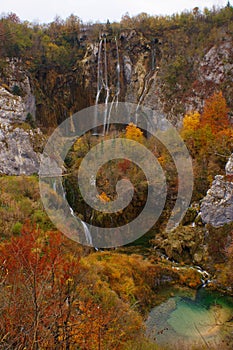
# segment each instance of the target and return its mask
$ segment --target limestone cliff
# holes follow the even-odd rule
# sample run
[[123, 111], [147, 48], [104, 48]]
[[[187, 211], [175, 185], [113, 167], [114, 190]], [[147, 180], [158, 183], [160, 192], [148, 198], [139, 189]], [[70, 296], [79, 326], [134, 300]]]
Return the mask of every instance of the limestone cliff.
[[231, 235], [233, 224], [233, 184], [232, 180], [233, 172], [233, 153], [225, 165], [226, 176], [220, 175], [216, 175], [211, 187], [208, 191], [206, 195], [200, 203], [200, 212], [199, 205], [194, 203], [189, 209], [182, 223], [177, 228], [170, 232], [164, 232], [155, 236], [154, 245], [171, 259], [181, 262], [200, 264], [214, 271], [213, 267], [216, 262], [224, 262], [226, 250], [232, 240]]
[[33, 144], [37, 137], [43, 138], [39, 130], [25, 130], [20, 127], [15, 128], [10, 125], [0, 124], [0, 174], [13, 175], [30, 175], [38, 172], [39, 168], [40, 156], [33, 148]]
[[[180, 121], [185, 113], [190, 110], [202, 110], [205, 99], [217, 90], [223, 90], [229, 105], [231, 107], [232, 81], [232, 42], [228, 35], [210, 48], [205, 48], [204, 56], [196, 55], [195, 62], [189, 64], [189, 57], [184, 56], [187, 61], [187, 67], [181, 61], [179, 72], [176, 67], [178, 58], [171, 50], [168, 52], [167, 46], [171, 44], [165, 33], [156, 33], [160, 41], [155, 47], [152, 38], [133, 30], [125, 30], [119, 37], [118, 44], [120, 73], [119, 90], [119, 101], [123, 101], [143, 104], [165, 115], [175, 124]], [[97, 76], [100, 42], [91, 42], [87, 37], [85, 57], [78, 62], [74, 71], [66, 76], [53, 71], [54, 77], [53, 84], [48, 92], [50, 100], [47, 105], [54, 103], [54, 107], [57, 112], [54, 120], [65, 118], [67, 114], [74, 112], [95, 103], [97, 90]], [[115, 38], [107, 35], [106, 51], [107, 55], [107, 72], [110, 95], [108, 102], [112, 102], [116, 87], [117, 75], [116, 71], [117, 63], [117, 54]], [[103, 90], [99, 97], [99, 103], [104, 103], [106, 95]], [[174, 83], [172, 79], [174, 69], [176, 69]], [[64, 106], [72, 106], [69, 113]], [[46, 74], [46, 79], [51, 77], [52, 72]], [[41, 83], [50, 85], [51, 81], [45, 81]], [[46, 114], [48, 107], [44, 106], [43, 110]], [[57, 97], [62, 95], [63, 89], [63, 100]], [[39, 116], [41, 106], [38, 110]]]
[[[217, 175], [214, 180], [211, 187], [202, 201], [201, 206], [201, 217], [204, 223], [210, 224], [214, 227], [220, 227], [233, 222], [233, 182], [229, 181], [223, 176]], [[226, 175], [230, 178], [233, 174], [233, 156], [232, 154], [226, 165]]]
[[5, 68], [5, 83], [0, 86], [0, 174], [15, 175], [29, 175], [34, 173], [38, 173], [39, 168], [40, 156], [38, 152], [42, 145], [42, 141], [44, 138], [39, 129], [32, 129], [29, 124], [24, 121], [29, 119], [32, 122], [35, 115], [35, 100], [31, 88], [29, 78], [23, 69], [20, 61], [16, 60], [7, 60], [7, 64]]
[[[108, 102], [112, 102], [116, 96], [119, 101], [131, 102], [147, 106], [167, 117], [175, 124], [179, 124], [185, 112], [192, 109], [201, 109], [205, 99], [215, 91], [222, 90], [229, 107], [232, 108], [232, 71], [233, 63], [232, 40], [227, 25], [222, 24], [215, 28], [216, 36], [208, 36], [208, 46], [204, 40], [200, 40], [199, 26], [199, 22], [193, 19], [193, 26], [188, 33], [183, 25], [167, 25], [166, 30], [159, 26], [150, 27], [146, 29], [139, 26], [114, 27], [101, 25], [96, 35], [97, 28], [91, 26], [83, 29], [82, 36], [77, 36], [75, 47], [72, 46], [72, 59], [69, 64], [59, 56], [52, 55], [49, 50], [53, 48], [57, 50], [63, 41], [59, 42], [55, 45], [51, 44], [55, 39], [51, 33], [51, 43], [43, 48], [39, 47], [35, 50], [35, 58], [31, 53], [30, 49], [25, 56], [7, 58], [0, 70], [0, 123], [5, 124], [23, 122], [27, 117], [36, 122], [46, 133], [48, 128], [54, 128], [72, 114], [97, 102], [102, 103], [106, 102], [108, 92]], [[97, 99], [98, 83], [98, 74], [101, 70], [102, 88]], [[209, 26], [208, 21], [204, 25]]]
[[15, 96], [8, 91], [3, 87], [0, 86], [0, 122], [3, 123], [7, 124], [25, 119], [25, 106], [22, 100], [22, 97], [18, 96]]

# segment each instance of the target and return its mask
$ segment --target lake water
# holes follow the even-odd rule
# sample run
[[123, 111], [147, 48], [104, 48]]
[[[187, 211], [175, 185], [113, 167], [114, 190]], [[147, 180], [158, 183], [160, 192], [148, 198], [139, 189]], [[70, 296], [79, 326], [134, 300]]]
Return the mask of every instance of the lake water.
[[233, 349], [233, 322], [231, 320], [233, 316], [233, 299], [219, 293], [209, 291], [205, 288], [201, 288], [195, 293], [190, 295], [190, 292], [175, 292], [174, 297], [170, 297], [167, 301], [152, 309], [146, 322], [147, 333], [150, 338], [160, 345], [179, 350], [190, 349], [195, 345], [199, 349], [203, 348], [218, 349]]

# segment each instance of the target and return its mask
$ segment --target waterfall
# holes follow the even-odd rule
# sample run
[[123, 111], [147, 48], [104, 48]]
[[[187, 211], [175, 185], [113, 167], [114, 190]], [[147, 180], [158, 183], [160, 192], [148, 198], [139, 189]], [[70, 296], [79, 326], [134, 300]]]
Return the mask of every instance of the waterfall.
[[[108, 74], [107, 53], [107, 43], [106, 36], [104, 39], [100, 39], [99, 49], [98, 52], [97, 73], [97, 91], [96, 95], [95, 104], [96, 106], [98, 105], [101, 92], [103, 89], [106, 91], [105, 100], [105, 106], [103, 126], [103, 133], [100, 135], [104, 135], [106, 131], [106, 127], [108, 118], [108, 103], [110, 95], [110, 89], [108, 83]], [[95, 113], [95, 126], [96, 124], [98, 111], [96, 107]], [[103, 47], [104, 45], [104, 59], [103, 61], [102, 55]], [[96, 129], [94, 135], [99, 135], [99, 134]], [[104, 64], [104, 71], [103, 68], [103, 62]]]
[[156, 48], [154, 47], [152, 47], [151, 58], [151, 69], [154, 70], [156, 66]]
[[53, 191], [56, 192], [56, 179], [53, 179], [52, 184]]
[[[85, 238], [87, 245], [93, 246], [92, 236], [91, 233], [88, 228], [87, 224], [83, 221], [81, 219], [81, 223], [83, 227], [84, 231]], [[69, 205], [70, 212], [73, 217], [75, 217], [75, 214], [73, 209]]]
[[107, 45], [106, 38], [104, 38], [104, 74], [105, 72], [104, 79], [104, 88], [106, 92], [105, 103], [104, 121], [103, 131], [103, 135], [105, 134], [106, 130], [107, 123], [108, 117], [108, 103], [109, 99], [110, 91], [108, 84], [108, 72], [107, 55]]
[[116, 46], [117, 56], [117, 60], [116, 71], [117, 75], [116, 92], [116, 96], [115, 94], [116, 100], [116, 104], [118, 104], [118, 100], [120, 92], [120, 68], [119, 51], [118, 42], [116, 36], [115, 38]]
[[102, 49], [102, 45], [103, 41], [101, 38], [99, 45], [98, 55], [97, 72], [97, 91], [95, 103], [97, 105], [99, 101], [99, 97], [102, 89], [103, 87], [103, 77], [102, 62], [101, 57]]
[[201, 287], [204, 288], [211, 282], [211, 277], [209, 273], [205, 270], [203, 270], [200, 266], [197, 266], [193, 267], [189, 267], [193, 269], [194, 269], [200, 273], [202, 277], [201, 280], [202, 284]]
[[[201, 275], [201, 284], [200, 288], [205, 288], [211, 281], [211, 277], [209, 273], [205, 270], [204, 270], [199, 266], [189, 266], [188, 268], [196, 271]], [[177, 266], [172, 266], [172, 268], [176, 270], [180, 270], [187, 269], [187, 268], [186, 266], [182, 266], [177, 263], [173, 262]], [[169, 261], [171, 260], [169, 259], [168, 259]]]
[[151, 67], [149, 71], [145, 76], [144, 81], [142, 92], [139, 98], [139, 100], [136, 109], [136, 125], [138, 121], [138, 113], [140, 106], [142, 103], [145, 97], [148, 92], [150, 84], [153, 78], [157, 75], [159, 67], [156, 66], [156, 50], [155, 43], [158, 41], [154, 41], [151, 50]]
[[183, 266], [179, 263], [172, 259], [171, 259], [166, 255], [164, 254], [160, 254], [161, 258], [165, 259], [173, 264], [172, 267], [172, 269], [177, 270], [183, 270], [188, 268], [197, 271], [201, 276], [201, 284], [200, 288], [205, 288], [211, 281], [211, 276], [209, 272], [203, 269], [199, 266], [195, 265], [196, 266]]
[[118, 42], [116, 37], [115, 36], [116, 50], [117, 55], [116, 72], [116, 76], [117, 78], [116, 83], [116, 87], [115, 94], [112, 100], [109, 111], [108, 116], [107, 124], [106, 133], [108, 133], [109, 129], [111, 114], [111, 113], [114, 103], [116, 104], [116, 108], [117, 106], [119, 101], [120, 87], [120, 66], [119, 51]]
[[[154, 70], [151, 69], [145, 76], [144, 81], [142, 92], [139, 99], [136, 109], [136, 125], [138, 121], [138, 112], [141, 105], [145, 97], [148, 92], [150, 84], [150, 83], [155, 76]], [[157, 69], [156, 72], [156, 76], [158, 72], [158, 70]]]
[[75, 132], [75, 128], [73, 120], [73, 116], [71, 113], [70, 118], [70, 130], [73, 134]]
[[74, 210], [73, 211], [72, 207], [69, 206], [70, 212], [73, 217], [75, 217]]
[[[98, 105], [101, 92], [104, 90], [105, 92], [105, 98], [104, 105], [105, 103], [103, 126], [103, 131], [101, 135], [105, 135], [109, 131], [109, 127], [112, 109], [115, 103], [117, 107], [120, 91], [120, 63], [118, 42], [115, 36], [116, 54], [116, 83], [114, 95], [112, 99], [110, 107], [108, 106], [110, 98], [109, 74], [108, 69], [107, 43], [106, 37], [100, 39], [99, 47], [98, 51], [97, 74], [97, 89], [95, 103], [96, 106]], [[95, 126], [97, 121], [98, 111], [96, 107], [95, 113]], [[100, 135], [96, 129], [93, 135]]]
[[88, 228], [87, 224], [83, 221], [81, 221], [82, 225], [84, 229], [84, 231], [86, 242], [87, 244], [93, 246], [92, 236], [91, 233]]
[[[102, 58], [102, 49], [103, 41], [101, 38], [99, 45], [98, 53], [97, 70], [97, 90], [95, 102], [95, 106], [97, 106], [99, 102], [99, 100], [100, 94], [103, 88], [103, 77]], [[98, 111], [96, 107], [95, 112], [95, 117], [94, 115], [95, 120], [94, 125], [96, 125], [98, 117]], [[98, 132], [96, 127], [93, 135], [98, 135]]]

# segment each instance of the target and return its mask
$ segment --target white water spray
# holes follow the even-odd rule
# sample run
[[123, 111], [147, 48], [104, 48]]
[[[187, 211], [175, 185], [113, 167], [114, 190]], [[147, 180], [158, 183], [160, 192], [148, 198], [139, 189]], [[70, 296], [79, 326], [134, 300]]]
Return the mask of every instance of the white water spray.
[[115, 36], [116, 50], [117, 55], [116, 72], [116, 78], [117, 76], [116, 85], [115, 94], [112, 100], [109, 110], [107, 124], [106, 132], [108, 135], [109, 130], [111, 115], [112, 110], [114, 103], [116, 107], [117, 108], [119, 100], [120, 88], [120, 66], [119, 51], [118, 42], [116, 37]]

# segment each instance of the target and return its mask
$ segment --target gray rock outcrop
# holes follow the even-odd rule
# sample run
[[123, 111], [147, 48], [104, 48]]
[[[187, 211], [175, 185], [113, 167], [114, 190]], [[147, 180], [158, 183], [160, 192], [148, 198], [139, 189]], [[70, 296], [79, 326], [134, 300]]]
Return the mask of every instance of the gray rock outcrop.
[[[30, 175], [39, 171], [40, 159], [40, 153], [37, 151], [42, 148], [44, 138], [39, 129], [30, 129], [30, 126], [24, 123], [24, 122], [29, 112], [33, 119], [35, 112], [35, 99], [32, 92], [29, 78], [21, 66], [21, 62], [17, 59], [7, 60], [8, 64], [4, 71], [5, 77], [5, 81], [0, 88], [0, 174], [13, 175]], [[16, 87], [20, 93], [20, 96], [11, 92], [14, 91], [14, 87]]]
[[[201, 207], [201, 213], [200, 213], [203, 223], [210, 224], [214, 227], [220, 227], [233, 222], [233, 182], [225, 180], [224, 176], [217, 175], [214, 180], [211, 187], [208, 191], [206, 197], [202, 200]], [[226, 175], [233, 175], [233, 156], [232, 154], [229, 160], [226, 165]]]
[[229, 159], [227, 163], [225, 168], [226, 172], [226, 175], [231, 176], [233, 176], [233, 154], [232, 154]]
[[34, 131], [30, 130], [26, 131], [19, 127], [15, 128], [9, 125], [0, 125], [0, 174], [13, 175], [30, 175], [34, 173], [38, 173], [39, 169], [40, 159], [40, 154], [34, 151], [33, 146], [33, 139], [36, 135], [40, 134], [39, 130]]
[[5, 123], [7, 124], [25, 119], [25, 105], [22, 99], [22, 97], [13, 95], [3, 87], [0, 87], [0, 121], [1, 123]]
[[[16, 115], [12, 113], [13, 120], [15, 117], [25, 120], [29, 112], [33, 119], [35, 119], [36, 107], [35, 97], [32, 90], [29, 77], [20, 59], [16, 58], [8, 59], [6, 61], [6, 65], [3, 69], [0, 77], [5, 86], [10, 90], [8, 91], [1, 86], [0, 98], [0, 105], [3, 109], [7, 107], [8, 104], [2, 103], [1, 99], [5, 96], [5, 98], [9, 100], [9, 93], [11, 96], [10, 101], [14, 100], [15, 102], [12, 110], [14, 113], [14, 110], [19, 111]], [[11, 93], [17, 91], [17, 93], [13, 94]], [[20, 111], [17, 110], [20, 108]]]

